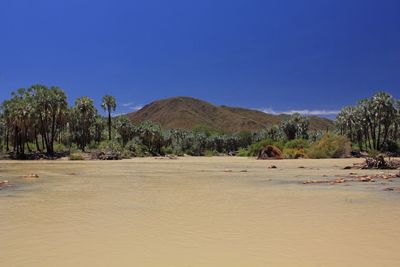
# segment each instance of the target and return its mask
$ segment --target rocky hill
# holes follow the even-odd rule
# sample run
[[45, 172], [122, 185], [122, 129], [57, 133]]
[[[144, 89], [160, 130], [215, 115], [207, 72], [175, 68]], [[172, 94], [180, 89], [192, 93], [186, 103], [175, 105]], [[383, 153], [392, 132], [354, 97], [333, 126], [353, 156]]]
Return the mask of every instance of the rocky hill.
[[[238, 132], [246, 130], [259, 130], [268, 126], [281, 123], [280, 122], [289, 115], [274, 115], [255, 110], [235, 107], [220, 106], [216, 106], [205, 101], [188, 97], [175, 97], [155, 101], [145, 106], [141, 109], [128, 115], [132, 122], [137, 123], [148, 120], [160, 123], [163, 128], [175, 128], [192, 129], [197, 126], [204, 126], [229, 132]], [[310, 116], [310, 128], [323, 130], [334, 127], [333, 121], [325, 118]]]

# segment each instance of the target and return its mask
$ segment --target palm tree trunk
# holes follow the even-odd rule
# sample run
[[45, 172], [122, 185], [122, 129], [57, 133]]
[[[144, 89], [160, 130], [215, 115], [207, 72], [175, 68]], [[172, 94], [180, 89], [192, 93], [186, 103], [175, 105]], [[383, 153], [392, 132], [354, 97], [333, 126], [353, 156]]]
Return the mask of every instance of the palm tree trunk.
[[7, 129], [6, 132], [6, 150], [8, 153], [10, 149], [9, 148], [9, 129]]
[[111, 113], [109, 109], [108, 114], [108, 121], [109, 135], [109, 141], [111, 141]]
[[38, 139], [37, 132], [35, 128], [35, 134], [34, 132], [35, 136], [35, 140], [36, 148], [38, 152], [41, 152]]
[[46, 150], [45, 149], [45, 142], [43, 134], [41, 134], [42, 147], [42, 151]]

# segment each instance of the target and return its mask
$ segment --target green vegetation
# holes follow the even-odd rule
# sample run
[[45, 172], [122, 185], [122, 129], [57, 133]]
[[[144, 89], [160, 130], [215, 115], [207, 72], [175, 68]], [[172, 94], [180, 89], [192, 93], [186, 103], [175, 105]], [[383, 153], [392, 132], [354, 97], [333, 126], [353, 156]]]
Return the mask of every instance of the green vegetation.
[[351, 148], [351, 143], [346, 137], [338, 135], [339, 136], [334, 136], [327, 133], [323, 138], [309, 148], [306, 153], [309, 158], [339, 158], [345, 156], [350, 156]]
[[92, 99], [85, 97], [76, 99], [72, 108], [68, 106], [67, 97], [64, 91], [57, 87], [47, 87], [43, 85], [34, 85], [27, 89], [20, 89], [12, 93], [11, 98], [2, 103], [0, 113], [0, 150], [7, 152], [17, 158], [26, 158], [26, 155], [45, 154], [50, 156], [70, 154], [72, 160], [85, 159], [83, 152], [89, 152], [93, 155], [101, 155], [108, 158], [116, 157], [120, 158], [139, 157], [170, 154], [179, 155], [206, 156], [226, 154], [241, 156], [256, 156], [261, 148], [267, 145], [272, 145], [282, 150], [284, 158], [327, 158], [348, 156], [352, 150], [384, 151], [399, 152], [399, 134], [400, 102], [386, 93], [379, 93], [369, 99], [363, 100], [355, 107], [346, 107], [338, 115], [336, 123], [339, 131], [326, 132], [309, 129], [309, 119], [299, 114], [290, 115], [278, 125], [273, 125], [260, 131], [244, 131], [236, 133], [228, 133], [199, 124], [191, 130], [179, 129], [163, 129], [159, 124], [149, 121], [134, 124], [127, 116], [111, 117], [117, 106], [115, 98], [109, 95], [103, 96], [101, 106], [107, 114], [106, 118], [99, 114]]
[[[388, 150], [394, 150], [398, 149], [398, 145], [395, 143], [399, 141], [400, 134], [399, 130], [400, 124], [400, 101], [395, 99], [390, 95], [384, 92], [380, 92], [370, 98], [361, 100], [358, 105], [346, 107], [338, 114], [336, 121], [340, 134], [348, 137], [352, 142], [357, 144], [360, 150], [375, 150], [379, 151]], [[399, 151], [391, 151], [395, 153]]]
[[283, 121], [280, 126], [281, 130], [284, 134], [287, 140], [293, 140], [297, 138], [301, 138], [308, 139], [309, 119], [297, 113], [295, 113], [288, 119]]
[[84, 155], [81, 153], [72, 153], [71, 155], [70, 153], [70, 158], [68, 159], [73, 160], [84, 160]]

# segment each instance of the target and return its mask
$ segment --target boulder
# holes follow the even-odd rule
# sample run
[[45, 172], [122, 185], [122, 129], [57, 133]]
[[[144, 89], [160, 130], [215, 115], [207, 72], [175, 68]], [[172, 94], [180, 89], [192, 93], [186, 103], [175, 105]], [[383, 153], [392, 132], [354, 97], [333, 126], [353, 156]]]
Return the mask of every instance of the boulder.
[[258, 159], [266, 160], [271, 159], [283, 159], [282, 152], [276, 147], [271, 145], [267, 145], [259, 150], [258, 157]]

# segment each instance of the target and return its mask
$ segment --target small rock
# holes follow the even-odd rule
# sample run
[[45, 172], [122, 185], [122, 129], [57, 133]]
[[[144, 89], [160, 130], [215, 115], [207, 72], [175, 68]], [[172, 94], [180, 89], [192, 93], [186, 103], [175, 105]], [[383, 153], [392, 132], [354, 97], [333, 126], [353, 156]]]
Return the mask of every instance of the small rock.
[[28, 179], [35, 178], [39, 178], [39, 175], [34, 173], [30, 173], [30, 174], [22, 176], [24, 178]]
[[232, 170], [230, 169], [225, 169], [224, 172], [232, 172]]
[[304, 169], [306, 167], [302, 166], [297, 167], [300, 168]]
[[276, 169], [278, 167], [274, 165], [272, 165], [267, 168], [272, 169]]
[[353, 167], [351, 166], [345, 166], [343, 169], [345, 170], [350, 169]]
[[245, 170], [240, 170], [240, 172], [248, 172], [248, 170], [244, 169]]
[[336, 178], [335, 183], [343, 183], [347, 181], [343, 178], [341, 179], [337, 179]]
[[383, 191], [393, 191], [396, 189], [393, 187], [387, 187], [389, 188], [384, 188]]
[[333, 181], [323, 180], [306, 180], [308, 181], [304, 181], [303, 184], [313, 184], [326, 183], [330, 183]]
[[372, 178], [368, 176], [369, 177], [361, 177], [358, 179], [362, 182], [369, 182], [373, 179]]

